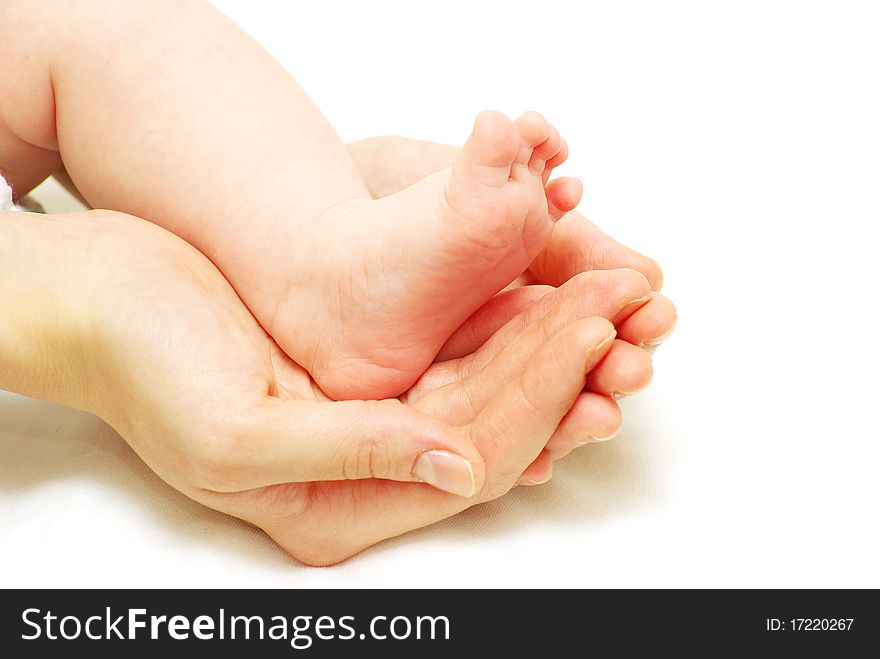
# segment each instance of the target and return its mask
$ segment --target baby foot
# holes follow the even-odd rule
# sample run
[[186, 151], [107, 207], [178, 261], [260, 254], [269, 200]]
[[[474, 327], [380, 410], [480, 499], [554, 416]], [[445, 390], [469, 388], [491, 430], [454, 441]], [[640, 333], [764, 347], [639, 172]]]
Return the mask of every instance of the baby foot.
[[494, 111], [478, 115], [473, 131], [451, 168], [444, 169], [391, 196], [376, 200], [351, 200], [325, 211], [299, 249], [310, 261], [310, 273], [290, 287], [267, 329], [293, 359], [307, 368], [324, 392], [333, 398], [384, 398], [399, 395], [418, 379], [453, 332], [488, 299], [522, 273], [548, 242], [554, 221], [576, 206], [582, 193], [579, 180], [563, 179], [548, 183], [551, 170], [565, 160], [567, 149], [558, 132], [539, 113], [526, 113], [515, 122]]

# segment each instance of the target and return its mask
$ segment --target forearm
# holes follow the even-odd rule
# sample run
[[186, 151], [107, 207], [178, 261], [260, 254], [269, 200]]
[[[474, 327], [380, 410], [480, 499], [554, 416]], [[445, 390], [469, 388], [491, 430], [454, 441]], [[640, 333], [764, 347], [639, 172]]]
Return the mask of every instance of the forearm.
[[0, 215], [0, 389], [79, 408], [92, 410], [94, 401], [90, 389], [90, 362], [86, 337], [90, 334], [87, 304], [80, 304], [85, 286], [80, 267], [75, 261], [83, 258], [85, 246], [81, 232], [83, 220], [3, 211]]

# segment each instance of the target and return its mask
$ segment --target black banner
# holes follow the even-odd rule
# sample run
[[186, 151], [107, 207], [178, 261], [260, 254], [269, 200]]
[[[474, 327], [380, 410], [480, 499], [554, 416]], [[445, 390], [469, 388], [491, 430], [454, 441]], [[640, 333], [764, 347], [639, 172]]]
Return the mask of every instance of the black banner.
[[536, 655], [590, 656], [601, 646], [628, 656], [653, 645], [659, 651], [767, 650], [830, 653], [854, 652], [876, 654], [880, 616], [877, 590], [810, 590], [648, 590], [578, 590], [436, 591], [414, 590], [292, 590], [110, 591], [0, 590], [0, 654], [7, 657], [64, 656], [71, 651], [91, 657], [149, 656], [192, 657], [194, 652], [230, 652], [237, 656], [273, 657], [371, 656], [450, 656], [451, 651], [473, 656], [483, 648], [516, 656]]

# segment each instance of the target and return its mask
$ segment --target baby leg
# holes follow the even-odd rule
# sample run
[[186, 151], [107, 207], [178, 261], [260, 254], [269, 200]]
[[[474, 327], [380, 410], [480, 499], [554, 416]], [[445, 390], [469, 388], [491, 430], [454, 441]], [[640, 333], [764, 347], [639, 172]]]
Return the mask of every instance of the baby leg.
[[218, 266], [257, 318], [288, 354], [305, 367], [332, 398], [380, 398], [399, 394], [417, 379], [449, 336], [474, 310], [523, 270], [548, 239], [551, 223], [547, 195], [554, 197], [553, 209], [576, 204], [581, 192], [576, 184], [547, 185], [552, 163], [560, 163], [561, 137], [540, 115], [528, 114], [514, 124], [498, 113], [483, 115], [453, 167], [375, 203], [346, 149], [323, 116], [287, 72], [244, 32], [206, 3], [193, 0], [41, 2], [8, 1], [0, 28], [0, 58], [12, 73], [0, 79], [0, 163], [20, 194], [63, 162], [72, 179], [90, 204], [136, 214], [167, 228], [193, 244]]

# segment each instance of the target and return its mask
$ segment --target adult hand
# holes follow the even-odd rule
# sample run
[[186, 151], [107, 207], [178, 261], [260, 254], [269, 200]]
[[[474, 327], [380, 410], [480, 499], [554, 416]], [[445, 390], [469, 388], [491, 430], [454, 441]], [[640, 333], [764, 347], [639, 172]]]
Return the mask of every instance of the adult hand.
[[[654, 261], [617, 243], [576, 211], [572, 211], [557, 222], [549, 244], [535, 260], [528, 271], [506, 290], [486, 303], [447, 342], [437, 357], [438, 362], [460, 358], [470, 354], [513, 318], [529, 309], [557, 286], [583, 272], [628, 267], [642, 273], [654, 291], [662, 285], [662, 273]], [[390, 194], [433, 172], [449, 165], [458, 149], [454, 147], [403, 138], [391, 137], [366, 140], [349, 146], [350, 151], [375, 197]], [[629, 383], [610, 392], [614, 399], [638, 391], [649, 384], [651, 376], [650, 353], [673, 329], [676, 317], [675, 308], [669, 300], [655, 292], [636, 315], [618, 328], [620, 337], [608, 363], [616, 369], [618, 378]], [[593, 405], [582, 407], [584, 420], [591, 414], [607, 428], [616, 427], [594, 437], [608, 439], [620, 430], [619, 410], [613, 400], [601, 401], [595, 396]], [[546, 449], [555, 460], [564, 457], [576, 444], [555, 440]], [[530, 482], [531, 472], [524, 474], [523, 482]], [[62, 173], [61, 181], [72, 187]]]
[[[545, 297], [541, 303], [513, 319], [490, 340], [466, 357], [435, 363], [402, 399], [406, 404], [457, 427], [481, 451], [486, 463], [486, 485], [471, 498], [455, 497], [420, 484], [379, 480], [291, 483], [236, 493], [200, 493], [200, 501], [260, 526], [292, 555], [309, 564], [326, 565], [338, 562], [379, 541], [440, 520], [470, 507], [500, 497], [518, 482], [536, 484], [550, 478], [553, 456], [546, 446], [570, 447], [617, 429], [620, 414], [606, 390], [620, 386], [620, 374], [611, 361], [616, 348], [614, 325], [600, 315], [608, 316], [622, 324], [633, 318], [646, 300], [647, 280], [632, 270], [583, 274]], [[288, 367], [277, 372], [284, 390], [299, 390], [309, 382], [308, 375], [278, 351], [277, 356]], [[584, 392], [586, 383], [592, 381], [592, 388], [607, 393]]]
[[109, 422], [166, 482], [191, 495], [203, 490], [241, 490], [286, 482], [380, 477], [425, 482], [466, 497], [483, 487], [484, 467], [480, 454], [466, 435], [396, 400], [327, 402], [310, 380], [298, 380], [295, 385], [283, 377], [291, 368], [215, 267], [195, 249], [168, 232], [139, 219], [105, 210], [64, 216], [6, 213], [0, 228], [3, 268], [2, 307], [16, 312], [5, 314], [0, 329], [1, 387], [91, 411]]
[[[644, 301], [648, 283], [635, 272], [593, 273], [573, 281], [512, 322], [467, 357], [436, 364], [403, 400], [334, 403], [326, 400], [304, 370], [289, 360], [262, 330], [214, 266], [189, 245], [154, 225], [116, 213], [98, 211], [62, 217], [17, 216], [4, 224], [0, 242], [7, 264], [1, 295], [21, 312], [0, 327], [4, 379], [0, 387], [90, 410], [110, 422], [161, 478], [192, 498], [261, 526], [293, 555], [316, 565], [338, 561], [381, 539], [429, 523], [506, 492], [528, 467], [541, 478], [542, 449], [553, 436], [588, 436], [606, 416], [576, 412], [591, 400], [582, 390], [588, 376], [616, 387], [615, 374], [597, 363], [612, 350], [614, 328], [606, 319], [584, 317], [602, 313], [620, 322]], [[492, 457], [487, 466], [480, 453]]]

